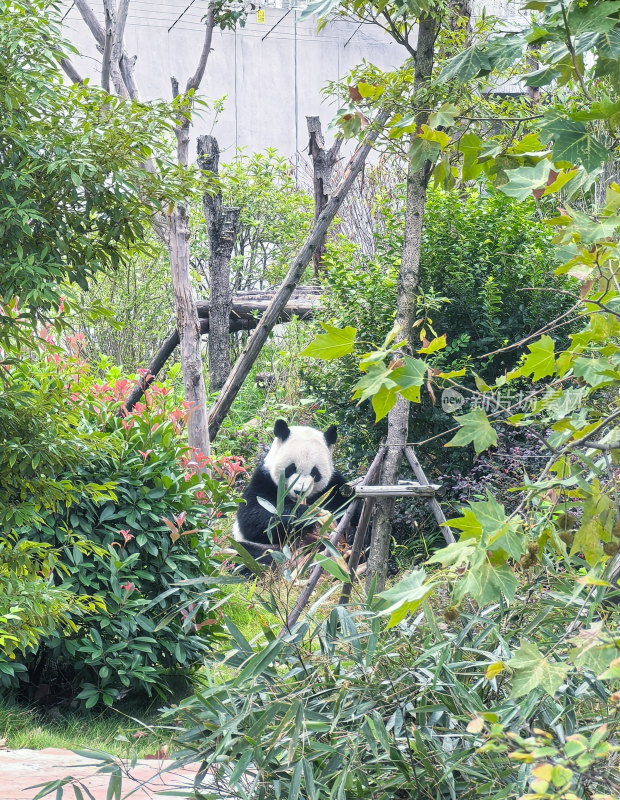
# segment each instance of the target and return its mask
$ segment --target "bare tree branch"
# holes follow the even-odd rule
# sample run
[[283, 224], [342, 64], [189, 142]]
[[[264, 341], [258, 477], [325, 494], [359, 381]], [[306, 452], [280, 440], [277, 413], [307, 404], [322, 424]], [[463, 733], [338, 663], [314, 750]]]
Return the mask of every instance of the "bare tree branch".
[[138, 90], [134, 75], [134, 68], [136, 57], [129, 57], [126, 51], [123, 49], [120, 65], [121, 74], [129, 96], [133, 100], [137, 101], [139, 98]]
[[84, 80], [83, 79], [68, 59], [62, 58], [60, 62], [61, 67], [74, 84], [83, 84]]
[[[138, 100], [138, 92], [133, 73], [133, 67], [136, 60], [129, 57], [122, 45], [124, 29], [126, 21], [127, 10], [123, 11], [122, 6], [126, 4], [128, 9], [129, 0], [121, 0], [121, 7], [119, 11], [119, 17], [123, 12], [125, 16], [119, 38], [122, 55], [119, 61], [112, 58], [110, 62], [110, 74], [118, 94], [123, 97], [129, 97], [134, 100]], [[94, 38], [100, 52], [104, 52], [106, 43], [106, 32], [87, 0], [75, 0], [75, 4]], [[102, 86], [103, 84], [103, 66], [102, 68]]]
[[130, 0], [120, 0], [116, 17], [116, 21], [113, 32], [112, 45], [111, 60], [113, 64], [118, 64], [122, 73], [121, 65], [121, 61], [123, 57], [123, 49], [124, 33], [128, 12]]
[[99, 48], [103, 49], [105, 44], [105, 31], [94, 12], [87, 1], [88, 0], [76, 0], [75, 3], [84, 21], [90, 30]]
[[113, 40], [115, 25], [115, 0], [103, 0], [105, 25], [105, 38], [102, 58], [101, 85], [105, 92], [110, 93], [110, 75], [112, 67], [112, 58]]
[[198, 66], [194, 75], [188, 81], [186, 85], [186, 94], [191, 90], [197, 90], [202, 81], [206, 67], [211, 48], [213, 32], [215, 23], [215, 12], [213, 3], [210, 3], [206, 14], [205, 35], [203, 46]]

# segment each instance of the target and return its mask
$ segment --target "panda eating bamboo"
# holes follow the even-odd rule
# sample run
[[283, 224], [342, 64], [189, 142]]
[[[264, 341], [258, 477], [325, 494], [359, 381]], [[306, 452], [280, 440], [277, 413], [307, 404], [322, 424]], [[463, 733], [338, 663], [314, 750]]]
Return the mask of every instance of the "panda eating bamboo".
[[[341, 493], [341, 488], [346, 481], [342, 474], [334, 469], [332, 451], [337, 438], [337, 427], [333, 425], [323, 432], [308, 426], [288, 426], [284, 420], [277, 420], [274, 427], [274, 440], [264, 460], [255, 470], [243, 495], [244, 502], [238, 509], [232, 535], [260, 563], [267, 565], [274, 561], [269, 551], [281, 548], [285, 543], [314, 534], [317, 522], [312, 522], [307, 526], [294, 524], [306, 509], [303, 505], [298, 505], [301, 495], [309, 505], [326, 494], [320, 508], [331, 513], [338, 512], [348, 501]], [[282, 515], [278, 517], [259, 502], [259, 497], [272, 507], [277, 505], [278, 487], [282, 473], [285, 478], [286, 496]]]

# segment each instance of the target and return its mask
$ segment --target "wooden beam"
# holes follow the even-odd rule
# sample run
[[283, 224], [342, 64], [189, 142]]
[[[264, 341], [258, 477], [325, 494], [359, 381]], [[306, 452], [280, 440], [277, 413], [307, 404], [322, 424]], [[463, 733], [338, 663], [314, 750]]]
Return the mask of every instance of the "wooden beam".
[[[230, 316], [229, 333], [257, 328], [261, 316], [269, 305], [273, 293], [263, 292], [246, 292], [234, 296]], [[178, 330], [174, 329], [168, 335], [146, 369], [146, 373], [128, 395], [124, 407], [125, 412], [131, 411], [161, 370], [179, 344]], [[312, 318], [319, 305], [319, 297], [317, 293], [310, 292], [295, 294], [281, 312], [278, 323], [289, 322], [294, 316], [307, 321]], [[209, 301], [197, 301], [197, 306], [201, 335], [209, 334]]]
[[365, 498], [370, 497], [374, 498], [385, 497], [417, 497], [430, 498], [435, 496], [442, 488], [440, 485], [430, 484], [423, 485], [416, 482], [403, 482], [396, 485], [356, 486], [353, 492], [354, 496]]
[[[447, 524], [447, 520], [443, 511], [436, 498], [433, 495], [428, 502], [429, 506], [435, 517], [446, 542], [448, 544], [455, 542], [456, 540], [450, 528]], [[405, 446], [405, 455], [418, 481], [423, 485], [428, 485], [428, 481], [412, 446]]]

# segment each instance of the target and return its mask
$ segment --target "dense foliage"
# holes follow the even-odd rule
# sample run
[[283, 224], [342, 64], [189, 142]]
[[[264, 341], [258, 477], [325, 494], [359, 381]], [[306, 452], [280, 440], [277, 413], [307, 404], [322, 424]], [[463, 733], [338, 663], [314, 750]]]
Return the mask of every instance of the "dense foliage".
[[[174, 325], [175, 317], [173, 293], [169, 277], [169, 268], [162, 244], [150, 238], [148, 253], [129, 252], [122, 267], [98, 274], [81, 297], [82, 308], [77, 324], [86, 337], [89, 358], [95, 361], [104, 356], [127, 372], [135, 372], [149, 363]], [[92, 305], [107, 311], [93, 316]]]
[[[529, 335], [569, 306], [566, 296], [546, 293], [552, 282], [559, 288], [567, 281], [552, 276], [554, 254], [550, 233], [538, 218], [532, 201], [520, 204], [496, 191], [481, 197], [479, 190], [471, 188], [445, 190], [433, 187], [429, 192], [421, 252], [418, 315], [424, 322], [420, 330], [436, 331], [446, 336], [447, 346], [433, 356], [432, 366], [446, 372], [468, 366], [491, 381], [513, 365], [519, 354], [516, 350], [485, 356]], [[393, 321], [404, 229], [402, 196], [378, 199], [376, 213], [375, 256], [366, 256], [343, 236], [329, 244], [326, 257], [326, 315], [336, 326], [355, 326], [360, 342], [378, 344], [390, 331]], [[375, 426], [372, 411], [349, 402], [349, 389], [358, 373], [356, 360], [350, 357], [342, 361], [337, 372], [314, 361], [303, 369], [308, 387], [342, 422], [351, 460], [356, 463], [377, 446], [386, 424]], [[412, 407], [410, 426], [412, 441], [428, 438], [444, 430], [448, 419], [440, 404], [425, 395], [421, 405]], [[449, 472], [451, 456], [457, 468], [463, 468], [463, 453], [444, 454], [441, 458], [441, 473]]]
[[[184, 702], [167, 710], [162, 721], [183, 749], [178, 760], [202, 760], [193, 796], [330, 800], [457, 800], [613, 800], [618, 796], [620, 508], [618, 502], [620, 339], [619, 282], [620, 185], [599, 180], [617, 169], [620, 2], [535, 0], [525, 5], [537, 15], [528, 29], [494, 33], [485, 14], [469, 29], [446, 0], [420, 0], [407, 4], [315, 0], [305, 13], [350, 15], [361, 23], [379, 23], [414, 57], [411, 33], [431, 13], [443, 26], [436, 43], [437, 64], [430, 84], [415, 88], [411, 60], [389, 74], [365, 63], [349, 76], [338, 118], [346, 135], [357, 136], [379, 106], [390, 111], [382, 146], [389, 155], [409, 158], [409, 170], [432, 177], [414, 333], [391, 327], [402, 235], [396, 208], [384, 207], [373, 250], [340, 238], [331, 244], [326, 262], [335, 286], [327, 296], [333, 322], [311, 340], [303, 355], [328, 363], [311, 377], [317, 389], [361, 401], [346, 417], [352, 442], [368, 400], [379, 423], [403, 397], [423, 420], [445, 389], [459, 402], [427, 416], [422, 430], [463, 456], [482, 456], [476, 471], [459, 475], [455, 487], [462, 505], [448, 523], [457, 538], [378, 596], [373, 581], [352, 586], [356, 602], [329, 608], [341, 581], [350, 581], [338, 554], [320, 561], [336, 581], [295, 625], [286, 621], [297, 590], [289, 573], [249, 585], [246, 601], [258, 636], [245, 636], [228, 616], [222, 617], [231, 646], [209, 655], [205, 684]], [[13, 662], [38, 668], [31, 656], [43, 636], [51, 678], [58, 676], [57, 662], [74, 658], [67, 684], [80, 683], [86, 704], [113, 703], [133, 688], [162, 688], [179, 662], [191, 667], [204, 655], [220, 620], [214, 589], [230, 577], [217, 574], [212, 548], [239, 464], [234, 459], [213, 468], [204, 482], [188, 468], [180, 423], [187, 410], [170, 403], [169, 386], [158, 387], [131, 416], [117, 413], [127, 385], [105, 362], [92, 372], [68, 339], [56, 350], [31, 343], [7, 365], [8, 399], [0, 399], [0, 421], [16, 418], [6, 455], [0, 452], [6, 555], [0, 580], [32, 588], [33, 608], [6, 612], [2, 623], [20, 634], [3, 640], [2, 675], [12, 675]], [[227, 433], [226, 446], [242, 448], [261, 443], [265, 425], [259, 413]], [[496, 82], [517, 76], [548, 96], [498, 99], [492, 95]], [[120, 795], [125, 765], [99, 754], [100, 766], [111, 774], [109, 796]], [[301, 360], [290, 352], [281, 357], [298, 377]], [[48, 786], [60, 796], [72, 778]], [[197, 603], [189, 589], [207, 584]], [[69, 409], [46, 396], [48, 387]]]
[[[322, 623], [304, 622], [282, 640], [273, 638], [258, 654], [230, 622], [237, 649], [227, 656], [227, 665], [239, 667], [239, 673], [169, 710], [164, 719], [179, 726], [178, 739], [190, 759], [199, 753], [236, 797], [371, 798], [375, 799], [513, 797], [527, 791], [530, 773], [519, 765], [552, 762], [558, 795], [586, 785], [593, 796], [610, 797], [619, 784], [611, 773], [619, 749], [613, 742], [615, 699], [608, 707], [605, 686], [613, 676], [608, 664], [617, 649], [605, 639], [591, 646], [592, 629], [567, 634], [576, 604], [570, 585], [559, 575], [549, 577], [549, 586], [565, 601], [562, 606], [549, 597], [533, 605], [528, 592], [510, 607], [481, 615], [473, 608], [463, 609], [461, 616], [446, 608], [443, 619], [429, 604], [417, 618], [388, 631], [368, 607], [355, 610], [337, 606]], [[413, 573], [405, 588], [386, 591], [381, 599], [388, 607], [422, 586], [422, 573]], [[552, 645], [564, 655], [570, 652], [571, 668], [539, 661], [539, 646]], [[593, 682], [596, 687], [588, 707], [579, 698]], [[537, 766], [532, 777], [541, 781], [547, 775]], [[564, 690], [555, 699], [553, 694], [561, 682]], [[273, 611], [273, 599], [264, 605]]]
[[[42, 624], [36, 639], [5, 642], [2, 674], [6, 685], [13, 674], [28, 681], [33, 689], [44, 684], [55, 700], [79, 694], [90, 707], [100, 700], [108, 704], [134, 690], [161, 691], [180, 675], [186, 679], [200, 662], [220, 627], [212, 609], [217, 603], [218, 589], [203, 593], [199, 603], [191, 603], [197, 579], [208, 584], [220, 565], [212, 556], [221, 528], [220, 517], [235, 508], [231, 488], [241, 467], [235, 458], [214, 463], [210, 477], [201, 477], [197, 470], [203, 455], [190, 453], [183, 442], [183, 425], [188, 413], [176, 400], [169, 385], [155, 384], [131, 414], [118, 414], [131, 383], [103, 361], [95, 371], [81, 356], [83, 339], [79, 334], [64, 341], [71, 355], [61, 357], [51, 343], [22, 353], [22, 362], [9, 369], [11, 390], [8, 394], [7, 425], [11, 432], [3, 454], [3, 524], [12, 531], [4, 548], [13, 543], [13, 561], [23, 550], [48, 578], [28, 600], [28, 605], [48, 603], [47, 620], [54, 619], [55, 595], [60, 599], [83, 598], [71, 611], [71, 625]], [[179, 597], [171, 588], [189, 581]], [[49, 398], [62, 401], [62, 407], [53, 406]]]
[[[153, 211], [178, 190], [184, 177], [173, 166], [162, 162], [159, 176], [148, 169], [145, 161], [156, 147], [165, 152], [171, 130], [164, 104], [131, 105], [87, 85], [66, 86], [59, 64], [67, 49], [59, 37], [59, 10], [51, 1], [0, 2], [0, 186], [0, 249], [3, 267], [0, 301], [0, 344], [6, 345], [25, 325], [53, 318], [67, 289], [61, 285], [73, 283], [85, 289], [90, 278], [100, 270], [114, 268], [125, 259], [128, 245], [141, 246]], [[18, 296], [21, 316], [16, 318], [12, 305]]]

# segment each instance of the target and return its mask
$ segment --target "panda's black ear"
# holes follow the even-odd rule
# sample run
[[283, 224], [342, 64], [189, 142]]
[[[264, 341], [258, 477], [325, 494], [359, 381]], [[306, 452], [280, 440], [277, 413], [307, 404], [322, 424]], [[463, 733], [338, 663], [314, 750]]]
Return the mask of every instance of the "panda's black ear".
[[337, 430], [338, 430], [336, 425], [331, 425], [324, 433], [324, 437], [326, 442], [328, 446], [332, 446], [336, 443], [337, 437]]
[[286, 441], [290, 434], [290, 430], [286, 422], [282, 419], [278, 419], [274, 426], [274, 435], [278, 438], [282, 440], [282, 442]]

